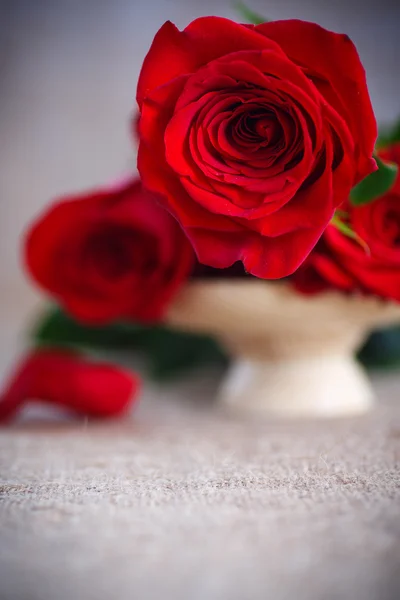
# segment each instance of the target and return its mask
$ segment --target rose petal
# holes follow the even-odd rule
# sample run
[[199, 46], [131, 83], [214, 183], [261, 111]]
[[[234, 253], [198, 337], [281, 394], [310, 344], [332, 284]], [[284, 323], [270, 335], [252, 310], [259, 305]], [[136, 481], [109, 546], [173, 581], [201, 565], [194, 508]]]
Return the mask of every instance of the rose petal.
[[[367, 88], [365, 72], [356, 49], [348, 36], [331, 32], [313, 23], [297, 20], [285, 20], [265, 23], [255, 27], [256, 31], [277, 43], [292, 60], [301, 65], [314, 82], [316, 86], [337, 111], [345, 118], [354, 137], [357, 141], [358, 169], [357, 182], [377, 168], [372, 158], [377, 134], [376, 122]], [[344, 69], [338, 68], [338, 65], [345, 65]]]
[[180, 31], [169, 21], [164, 24], [155, 36], [151, 47], [144, 61], [139, 79], [137, 93], [137, 100], [140, 108], [143, 101], [154, 88], [161, 86], [180, 75], [190, 73], [213, 60], [229, 53], [241, 50], [258, 49], [273, 49], [277, 52], [281, 52], [279, 46], [272, 41], [264, 38], [253, 31], [247, 29], [231, 20], [218, 17], [202, 17], [193, 21], [184, 31]]
[[51, 349], [49, 350], [36, 350], [26, 356], [18, 366], [0, 397], [0, 421], [6, 421], [12, 418], [28, 400], [37, 400], [67, 408], [78, 414], [95, 417], [114, 417], [125, 412], [140, 390], [140, 380], [136, 375], [107, 363], [90, 362], [79, 356], [67, 351]]

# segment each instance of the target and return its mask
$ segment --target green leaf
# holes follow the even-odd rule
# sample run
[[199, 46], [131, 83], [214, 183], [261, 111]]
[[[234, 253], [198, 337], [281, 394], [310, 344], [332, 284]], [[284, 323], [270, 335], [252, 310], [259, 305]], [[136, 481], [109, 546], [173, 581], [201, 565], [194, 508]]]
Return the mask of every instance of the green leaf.
[[358, 358], [366, 368], [381, 369], [400, 368], [400, 327], [390, 329], [387, 329], [375, 332], [371, 335], [364, 346], [358, 354]]
[[393, 125], [389, 127], [380, 128], [378, 139], [376, 145], [376, 147], [380, 149], [388, 146], [395, 143], [400, 142], [400, 117], [397, 122]]
[[69, 347], [106, 349], [109, 347], [118, 350], [132, 347], [132, 338], [140, 335], [143, 331], [143, 327], [139, 325], [133, 324], [117, 323], [101, 327], [95, 326], [90, 327], [79, 323], [65, 313], [60, 308], [54, 307], [45, 312], [31, 334], [33, 341], [39, 345], [60, 345]]
[[367, 254], [370, 254], [370, 249], [367, 243], [352, 229], [350, 225], [341, 219], [349, 217], [345, 211], [337, 210], [334, 215], [330, 223], [335, 227], [344, 235], [354, 240], [364, 249]]
[[260, 15], [249, 8], [242, 2], [235, 2], [235, 8], [239, 13], [245, 21], [255, 25], [264, 23], [269, 21], [266, 18]]
[[379, 169], [369, 175], [353, 188], [350, 194], [350, 201], [355, 206], [360, 206], [371, 202], [388, 192], [395, 182], [398, 171], [398, 166], [393, 163], [386, 162], [375, 156], [378, 168]]
[[225, 365], [227, 361], [226, 356], [215, 341], [210, 337], [174, 331], [161, 327], [151, 329], [143, 341], [142, 348], [148, 360], [150, 377], [157, 380], [171, 379], [191, 370], [210, 364]]
[[44, 314], [39, 324], [32, 333], [33, 341], [38, 345], [47, 345], [93, 351], [98, 350], [139, 355], [145, 358], [150, 378], [163, 379], [176, 377], [188, 371], [207, 364], [225, 364], [227, 360], [226, 356], [219, 346], [216, 341], [207, 336], [199, 335], [173, 330], [161, 325], [146, 325], [130, 323], [117, 323], [100, 327], [91, 327], [77, 322], [58, 308], [53, 308]]

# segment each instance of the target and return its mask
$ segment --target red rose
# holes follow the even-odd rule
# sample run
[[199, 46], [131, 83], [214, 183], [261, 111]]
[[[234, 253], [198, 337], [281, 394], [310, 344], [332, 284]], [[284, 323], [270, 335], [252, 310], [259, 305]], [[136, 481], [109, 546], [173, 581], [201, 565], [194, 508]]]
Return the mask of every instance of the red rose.
[[163, 208], [159, 207], [153, 194], [145, 191], [137, 179], [112, 189], [103, 189], [72, 198], [67, 198], [53, 205], [34, 225], [27, 238], [25, 252], [28, 269], [39, 284], [51, 294], [77, 319], [91, 323], [102, 323], [118, 318], [136, 319], [146, 321], [160, 319], [168, 302], [188, 275], [192, 267], [193, 251], [178, 223]]
[[138, 377], [126, 371], [106, 363], [91, 363], [86, 360], [66, 351], [58, 350], [36, 350], [26, 357], [16, 371], [6, 389], [0, 397], [0, 421], [8, 420], [14, 416], [27, 400], [37, 400], [65, 407], [79, 414], [96, 417], [107, 417], [116, 416], [126, 411], [139, 390], [140, 384]]
[[[360, 239], [365, 242], [366, 247], [342, 234], [335, 226], [329, 225], [321, 240], [302, 266], [293, 276], [295, 285], [303, 293], [313, 293], [332, 287], [345, 291], [359, 291], [378, 295], [385, 298], [400, 301], [400, 177], [397, 177], [395, 184], [389, 192], [373, 202], [357, 207], [347, 206], [350, 226]], [[400, 167], [400, 143], [381, 153], [382, 158], [397, 163]]]
[[162, 195], [164, 203], [182, 224], [196, 251], [200, 262], [222, 269], [241, 259], [248, 273], [264, 278], [278, 278], [290, 274], [299, 266], [316, 243], [337, 207], [347, 198], [352, 187], [376, 168], [372, 155], [376, 136], [376, 125], [367, 89], [364, 71], [355, 48], [347, 36], [329, 32], [314, 24], [295, 20], [271, 22], [256, 26], [243, 25], [218, 17], [206, 17], [195, 20], [182, 33], [169, 21], [158, 32], [143, 65], [138, 85], [137, 98], [140, 110], [138, 167], [146, 186]]

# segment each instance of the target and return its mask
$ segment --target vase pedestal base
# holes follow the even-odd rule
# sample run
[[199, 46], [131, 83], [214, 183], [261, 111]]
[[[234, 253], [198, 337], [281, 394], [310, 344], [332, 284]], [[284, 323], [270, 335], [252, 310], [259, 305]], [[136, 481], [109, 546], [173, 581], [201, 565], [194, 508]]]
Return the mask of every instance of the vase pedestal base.
[[363, 414], [373, 406], [373, 395], [370, 383], [362, 368], [353, 358], [372, 330], [400, 323], [400, 305], [372, 296], [348, 295], [333, 291], [310, 296], [303, 296], [296, 292], [288, 282], [268, 282], [251, 278], [194, 280], [183, 288], [169, 308], [167, 323], [180, 329], [214, 336], [233, 359], [233, 365], [221, 389], [219, 397], [221, 404], [237, 412], [256, 413], [267, 416], [332, 418]]
[[351, 356], [324, 356], [269, 361], [238, 359], [233, 363], [220, 390], [218, 400], [220, 404], [236, 412], [266, 414], [288, 417], [314, 417], [318, 418], [343, 417], [367, 413], [373, 405], [373, 392], [368, 379], [362, 368]]

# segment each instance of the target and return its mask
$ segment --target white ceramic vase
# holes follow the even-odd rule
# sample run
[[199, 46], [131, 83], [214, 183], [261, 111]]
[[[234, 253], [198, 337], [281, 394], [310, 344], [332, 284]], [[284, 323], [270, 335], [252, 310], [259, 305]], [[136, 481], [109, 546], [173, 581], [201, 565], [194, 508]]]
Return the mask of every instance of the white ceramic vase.
[[373, 329], [400, 321], [400, 306], [374, 297], [350, 296], [332, 292], [311, 296], [300, 295], [288, 283], [254, 280], [194, 280], [185, 286], [170, 307], [167, 319], [168, 325], [185, 330], [209, 334], [217, 338], [233, 358], [233, 363], [219, 393], [219, 403], [241, 412], [254, 412], [292, 417], [337, 417], [359, 414], [368, 411], [373, 403], [373, 392], [366, 373], [353, 356]]

